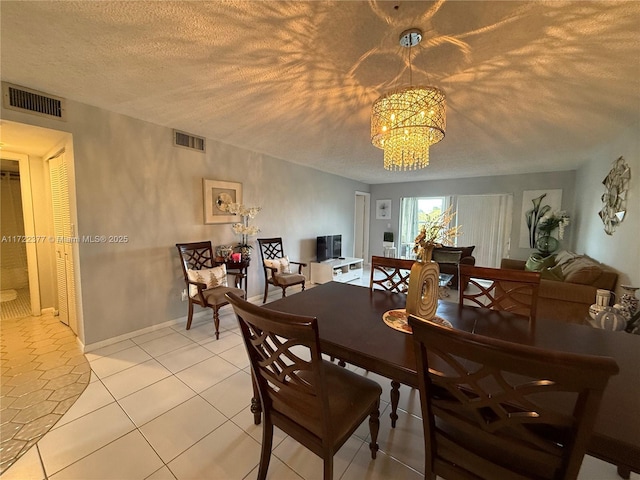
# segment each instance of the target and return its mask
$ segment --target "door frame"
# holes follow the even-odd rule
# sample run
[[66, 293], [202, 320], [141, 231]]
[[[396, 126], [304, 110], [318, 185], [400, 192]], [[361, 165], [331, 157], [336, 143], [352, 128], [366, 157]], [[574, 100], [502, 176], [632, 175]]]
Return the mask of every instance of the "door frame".
[[[370, 224], [370, 216], [371, 194], [367, 192], [357, 191], [356, 190], [354, 200], [354, 256], [355, 254], [355, 241], [361, 234], [363, 241], [363, 257], [365, 265], [369, 263], [369, 256]], [[358, 200], [360, 196], [364, 201], [364, 211], [360, 211], [358, 207]]]

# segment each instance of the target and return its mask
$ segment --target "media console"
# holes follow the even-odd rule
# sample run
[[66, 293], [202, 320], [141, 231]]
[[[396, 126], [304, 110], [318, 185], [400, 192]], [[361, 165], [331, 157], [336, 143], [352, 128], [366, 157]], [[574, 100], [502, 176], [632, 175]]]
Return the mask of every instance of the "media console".
[[345, 283], [360, 278], [363, 273], [363, 259], [347, 257], [343, 259], [336, 259], [319, 262], [310, 262], [310, 282], [317, 284], [321, 284], [333, 281], [341, 282]]

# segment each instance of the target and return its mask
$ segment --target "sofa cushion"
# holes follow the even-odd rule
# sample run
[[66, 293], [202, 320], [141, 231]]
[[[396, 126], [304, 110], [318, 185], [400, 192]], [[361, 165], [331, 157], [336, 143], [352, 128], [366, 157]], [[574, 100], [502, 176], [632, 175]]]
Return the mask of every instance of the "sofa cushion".
[[433, 260], [438, 263], [459, 264], [462, 254], [462, 250], [454, 250], [434, 249], [433, 254]]
[[528, 259], [525, 264], [525, 270], [530, 271], [539, 272], [550, 267], [555, 266], [555, 257], [551, 255], [551, 256], [544, 257], [540, 254], [534, 253]]
[[461, 253], [461, 258], [472, 256], [473, 251], [475, 248], [475, 246], [464, 247], [452, 246], [443, 246], [439, 247], [434, 248], [434, 255], [436, 251], [460, 251]]
[[561, 266], [565, 282], [586, 285], [592, 285], [602, 273], [602, 267], [586, 256], [580, 256], [566, 261]]

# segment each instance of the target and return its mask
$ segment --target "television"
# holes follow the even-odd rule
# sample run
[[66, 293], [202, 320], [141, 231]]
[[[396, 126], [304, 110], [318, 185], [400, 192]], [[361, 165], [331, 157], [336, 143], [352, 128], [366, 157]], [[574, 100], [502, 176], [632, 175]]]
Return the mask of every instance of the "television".
[[341, 235], [329, 235], [325, 236], [317, 236], [317, 262], [322, 262], [328, 260], [340, 258], [342, 257], [341, 244]]

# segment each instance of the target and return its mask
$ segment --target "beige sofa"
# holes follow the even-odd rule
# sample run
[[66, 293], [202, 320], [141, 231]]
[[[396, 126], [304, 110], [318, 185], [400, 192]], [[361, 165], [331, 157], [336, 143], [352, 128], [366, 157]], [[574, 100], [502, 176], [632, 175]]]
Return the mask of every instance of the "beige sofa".
[[[563, 251], [554, 256], [549, 265], [540, 270], [541, 276], [537, 313], [537, 318], [547, 318], [571, 323], [588, 324], [589, 312], [589, 307], [595, 303], [596, 289], [615, 290], [618, 274], [611, 268], [585, 255], [579, 255], [571, 252]], [[532, 270], [531, 261], [508, 259], [502, 259], [501, 268], [524, 270]]]

